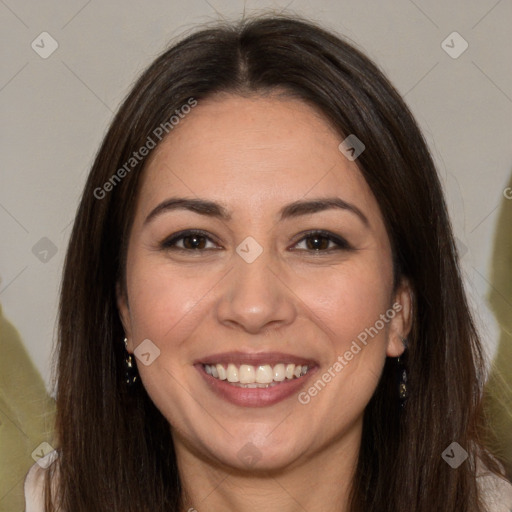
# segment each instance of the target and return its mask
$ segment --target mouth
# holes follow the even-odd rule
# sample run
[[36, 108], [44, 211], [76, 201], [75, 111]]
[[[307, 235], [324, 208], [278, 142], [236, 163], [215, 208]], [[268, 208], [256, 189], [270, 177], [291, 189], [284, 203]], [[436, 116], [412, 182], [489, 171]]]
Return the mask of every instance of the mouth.
[[309, 378], [316, 370], [318, 365], [315, 361], [284, 354], [272, 353], [263, 353], [255, 354], [238, 352], [221, 354], [211, 356], [201, 361], [196, 361], [194, 365], [200, 373], [210, 389], [218, 396], [236, 405], [247, 407], [258, 407], [272, 405], [299, 392]]
[[263, 364], [256, 366], [249, 364], [236, 365], [232, 363], [225, 365], [219, 363], [209, 365], [203, 364], [204, 372], [216, 379], [229, 382], [232, 385], [251, 389], [258, 388], [267, 388], [277, 385], [282, 382], [289, 380], [297, 379], [304, 376], [308, 373], [309, 369], [308, 365], [296, 365], [292, 363], [279, 363], [275, 365]]

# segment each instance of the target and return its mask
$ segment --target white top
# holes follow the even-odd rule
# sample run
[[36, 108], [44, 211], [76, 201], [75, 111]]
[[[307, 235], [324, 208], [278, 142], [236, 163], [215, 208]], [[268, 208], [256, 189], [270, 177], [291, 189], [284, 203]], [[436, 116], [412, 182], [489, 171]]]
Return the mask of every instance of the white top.
[[[483, 495], [484, 501], [487, 506], [487, 512], [512, 512], [512, 486], [510, 482], [490, 473], [481, 473], [478, 479]], [[30, 469], [25, 479], [24, 488], [26, 505], [25, 512], [44, 512], [44, 497], [43, 493], [44, 483], [44, 475], [45, 469], [36, 463]]]

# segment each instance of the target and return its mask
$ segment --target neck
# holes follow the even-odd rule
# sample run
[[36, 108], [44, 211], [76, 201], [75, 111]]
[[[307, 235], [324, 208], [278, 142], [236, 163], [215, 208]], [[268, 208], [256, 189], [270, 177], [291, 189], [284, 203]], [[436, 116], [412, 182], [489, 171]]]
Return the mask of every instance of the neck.
[[208, 461], [175, 438], [175, 442], [180, 478], [184, 492], [183, 512], [217, 512], [221, 510], [229, 512], [246, 512], [263, 509], [267, 512], [348, 512], [349, 495], [356, 469], [361, 438], [362, 422], [356, 424], [339, 439], [335, 440], [311, 453], [303, 454], [284, 468], [271, 468], [266, 471], [245, 471], [216, 462]]

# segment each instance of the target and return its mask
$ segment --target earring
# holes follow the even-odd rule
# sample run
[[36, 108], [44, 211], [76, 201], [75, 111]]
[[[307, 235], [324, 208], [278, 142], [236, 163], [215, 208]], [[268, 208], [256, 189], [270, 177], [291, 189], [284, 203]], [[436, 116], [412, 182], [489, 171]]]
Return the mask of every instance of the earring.
[[407, 373], [405, 365], [403, 360], [406, 356], [405, 351], [407, 351], [407, 339], [401, 338], [405, 348], [404, 354], [402, 356], [398, 356], [397, 360], [398, 384], [398, 390], [400, 405], [401, 409], [405, 407], [408, 397], [409, 392], [407, 384]]
[[[138, 374], [136, 365], [133, 360], [131, 354], [127, 352], [125, 359], [124, 363], [125, 367], [125, 377], [124, 379], [126, 384], [129, 388], [133, 387], [138, 380]], [[127, 351], [127, 338], [124, 338], [125, 350]]]

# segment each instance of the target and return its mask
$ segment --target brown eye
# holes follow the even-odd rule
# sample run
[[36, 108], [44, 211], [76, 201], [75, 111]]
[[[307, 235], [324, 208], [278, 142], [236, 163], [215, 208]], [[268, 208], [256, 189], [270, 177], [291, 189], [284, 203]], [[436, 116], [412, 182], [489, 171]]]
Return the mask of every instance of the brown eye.
[[[200, 251], [212, 249], [212, 247], [206, 247], [209, 240], [213, 245], [213, 243], [208, 235], [200, 231], [193, 231], [189, 230], [180, 232], [173, 235], [164, 241], [161, 245], [163, 249], [189, 251]], [[213, 247], [213, 248], [217, 248], [217, 246]]]
[[342, 238], [325, 231], [315, 231], [309, 233], [300, 240], [295, 246], [305, 241], [305, 250], [312, 252], [330, 252], [334, 250], [350, 250], [351, 248], [349, 244]]

